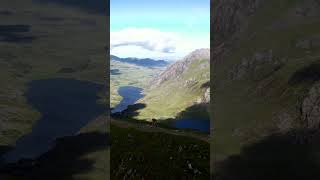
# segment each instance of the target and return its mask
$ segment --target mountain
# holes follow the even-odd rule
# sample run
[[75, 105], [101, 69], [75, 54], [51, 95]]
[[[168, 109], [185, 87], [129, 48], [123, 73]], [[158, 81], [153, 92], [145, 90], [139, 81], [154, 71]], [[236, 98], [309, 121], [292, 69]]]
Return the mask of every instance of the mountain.
[[[214, 151], [212, 164], [216, 179], [294, 179], [298, 177], [302, 179], [310, 179], [310, 175], [314, 173], [314, 168], [308, 168], [310, 164], [319, 164], [319, 160], [311, 152], [319, 151], [319, 147], [314, 144], [319, 141], [320, 113], [320, 13], [320, 2], [316, 0], [299, 1], [295, 0], [252, 0], [248, 1], [226, 0], [224, 1], [213, 1], [211, 25], [212, 33], [212, 70], [211, 79], [214, 84], [212, 107], [211, 111], [214, 119], [213, 142]], [[277, 175], [271, 177], [266, 174], [272, 174]], [[305, 159], [309, 151], [310, 156]], [[315, 166], [319, 169], [319, 165]]]
[[145, 91], [146, 96], [139, 101], [139, 103], [145, 104], [145, 108], [138, 110], [138, 119], [144, 119], [149, 120], [152, 118], [162, 119], [163, 118], [175, 118], [184, 115], [209, 118], [206, 112], [206, 108], [210, 98], [210, 89], [209, 85], [210, 77], [210, 69], [209, 65], [210, 53], [210, 49], [199, 49], [192, 52], [183, 59], [172, 64], [163, 72], [150, 81], [149, 86]]
[[148, 58], [138, 59], [140, 58], [130, 58], [132, 57], [126, 58], [121, 58], [110, 54], [111, 60], [123, 62], [133, 64], [140, 66], [149, 67], [163, 67], [168, 65], [170, 63], [164, 60], [155, 60]]

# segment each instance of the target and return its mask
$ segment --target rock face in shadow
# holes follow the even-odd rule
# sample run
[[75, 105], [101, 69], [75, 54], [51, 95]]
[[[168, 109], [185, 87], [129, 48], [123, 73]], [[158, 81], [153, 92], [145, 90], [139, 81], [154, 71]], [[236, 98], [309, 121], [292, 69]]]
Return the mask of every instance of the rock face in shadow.
[[[218, 179], [219, 173], [224, 174], [221, 179], [268, 179], [295, 179], [286, 168], [281, 173], [281, 166], [294, 165], [290, 170], [301, 179], [319, 179], [320, 175], [315, 178], [312, 166], [318, 163], [318, 159], [308, 165], [303, 159], [308, 157], [307, 152], [317, 151], [317, 147], [313, 145], [304, 145], [305, 149], [301, 150], [299, 145], [292, 145], [282, 138], [287, 138], [287, 133], [299, 131], [318, 131], [320, 122], [319, 97], [320, 70], [319, 65], [320, 59], [319, 30], [320, 15], [318, 10], [320, 5], [318, 0], [295, 1], [284, 0], [280, 1], [252, 0], [245, 1], [228, 0], [213, 2], [211, 25], [213, 47], [211, 80], [214, 84], [212, 109], [214, 122], [212, 133], [215, 133], [212, 147], [216, 147], [211, 162]], [[310, 168], [310, 175], [299, 170], [302, 166], [294, 164], [278, 146], [288, 150], [288, 155]], [[308, 135], [304, 135], [296, 132], [295, 136], [300, 136], [307, 141], [313, 139]], [[261, 151], [261, 157], [257, 155], [254, 151]], [[266, 148], [269, 153], [263, 151], [262, 147]], [[295, 152], [294, 156], [289, 151]], [[276, 177], [276, 172], [281, 175]], [[264, 172], [266, 177], [261, 177]], [[245, 150], [250, 147], [250, 151]]]
[[247, 28], [248, 24], [247, 18], [255, 14], [258, 8], [263, 5], [264, 0], [250, 0], [246, 1], [228, 0], [218, 0], [212, 2], [213, 9], [212, 10], [213, 15], [211, 23], [214, 24], [212, 27], [214, 34], [211, 38], [212, 39], [213, 47], [220, 44], [226, 42], [226, 39], [230, 39], [235, 38], [242, 32]]
[[307, 128], [320, 128], [320, 83], [317, 83], [311, 88], [308, 94], [304, 99], [302, 103], [302, 109], [301, 107], [302, 113], [301, 111], [302, 120], [305, 124]]

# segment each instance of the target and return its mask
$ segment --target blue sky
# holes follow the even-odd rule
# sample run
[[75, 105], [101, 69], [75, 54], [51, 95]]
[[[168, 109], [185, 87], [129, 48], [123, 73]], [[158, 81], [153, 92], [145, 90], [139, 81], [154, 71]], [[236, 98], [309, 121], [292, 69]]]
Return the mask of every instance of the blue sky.
[[209, 48], [210, 40], [210, 0], [110, 0], [110, 7], [111, 53], [121, 57], [145, 57], [162, 59], [166, 58], [173, 59], [179, 59], [192, 51], [199, 48]]

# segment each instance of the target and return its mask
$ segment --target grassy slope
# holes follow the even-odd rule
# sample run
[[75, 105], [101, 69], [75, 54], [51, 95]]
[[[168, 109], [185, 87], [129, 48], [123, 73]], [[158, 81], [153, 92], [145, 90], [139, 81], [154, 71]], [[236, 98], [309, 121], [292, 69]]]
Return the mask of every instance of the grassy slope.
[[[215, 69], [213, 76], [221, 84], [216, 86], [214, 96], [214, 125], [215, 129], [213, 133], [214, 135], [213, 147], [214, 147], [215, 160], [220, 160], [232, 154], [239, 153], [244, 144], [254, 141], [273, 132], [278, 131], [274, 117], [276, 113], [286, 112], [295, 117], [297, 116], [297, 105], [300, 99], [311, 85], [307, 82], [296, 86], [292, 86], [288, 84], [289, 79], [298, 70], [312, 63], [320, 61], [319, 54], [320, 47], [308, 50], [295, 47], [294, 43], [300, 39], [319, 35], [320, 29], [320, 21], [311, 18], [303, 21], [298, 24], [290, 24], [284, 27], [276, 29], [270, 27], [275, 21], [286, 17], [288, 10], [294, 6], [296, 2], [287, 0], [285, 1], [268, 1], [249, 21], [249, 28], [235, 44], [242, 44], [239, 47], [231, 51]], [[287, 62], [278, 70], [270, 74], [266, 73], [271, 71], [267, 65], [258, 70], [261, 76], [256, 79], [254, 79], [252, 74], [248, 73], [240, 80], [231, 81], [229, 73], [233, 66], [240, 63], [243, 57], [250, 57], [256, 52], [265, 49], [272, 49], [275, 57], [279, 59], [286, 58]], [[257, 33], [254, 38], [248, 40], [247, 34]], [[293, 127], [299, 126], [298, 119], [294, 119]], [[236, 131], [238, 135], [235, 135]]]
[[[109, 179], [110, 177], [110, 148], [106, 146], [106, 149], [97, 151], [87, 154], [82, 158], [84, 159], [88, 159], [93, 161], [94, 162], [93, 169], [89, 171], [74, 175], [75, 180], [76, 179], [93, 179], [91, 180]], [[89, 124], [81, 130], [81, 133], [89, 133], [93, 132], [106, 133], [110, 132], [110, 129], [107, 123], [107, 120], [108, 116], [106, 115], [102, 115], [94, 121]]]
[[[111, 124], [112, 139], [111, 154], [111, 177], [117, 179], [121, 179], [125, 177], [132, 179], [190, 179], [194, 178], [199, 179], [209, 179], [209, 144], [189, 137], [177, 136], [159, 132], [155, 133], [145, 132], [132, 128], [121, 128]], [[196, 169], [202, 173], [195, 173], [188, 168], [188, 161], [190, 162], [193, 169]]]
[[[160, 119], [163, 118], [173, 118], [188, 107], [193, 105], [197, 98], [201, 97], [204, 93], [204, 89], [201, 88], [201, 85], [209, 81], [209, 60], [201, 60], [199, 61], [195, 61], [189, 65], [189, 67], [186, 71], [181, 74], [180, 78], [172, 79], [165, 82], [156, 88], [148, 89], [145, 94], [147, 95], [139, 102], [146, 104], [146, 108], [139, 110], [138, 119], [145, 119], [149, 120], [152, 118]], [[197, 82], [193, 84], [185, 86], [185, 81], [190, 79], [194, 78]]]

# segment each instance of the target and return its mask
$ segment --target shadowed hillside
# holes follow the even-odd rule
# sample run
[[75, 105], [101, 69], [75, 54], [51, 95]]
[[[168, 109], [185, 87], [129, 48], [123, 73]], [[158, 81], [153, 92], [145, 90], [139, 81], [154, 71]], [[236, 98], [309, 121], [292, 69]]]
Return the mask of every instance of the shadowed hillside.
[[[320, 124], [319, 107], [319, 70], [318, 65], [320, 61], [320, 4], [318, 0], [296, 1], [286, 0], [280, 1], [272, 0], [268, 1], [264, 0], [240, 1], [233, 0], [219, 1], [213, 1], [212, 18], [212, 46], [214, 54], [212, 54], [212, 70], [211, 78], [214, 83], [213, 106], [214, 123], [212, 152], [213, 156], [212, 163], [213, 171], [221, 180], [228, 179], [263, 179], [274, 179], [288, 177], [304, 179], [312, 179], [313, 169], [306, 170], [299, 165], [306, 164], [309, 168], [307, 153], [318, 149], [309, 144], [302, 147], [294, 142], [280, 144], [289, 132], [298, 130], [308, 131], [315, 128], [317, 132]], [[292, 166], [283, 169], [279, 176], [274, 176], [280, 167], [291, 164]], [[311, 137], [303, 133], [296, 133], [297, 138], [308, 139]], [[279, 150], [279, 146], [294, 154], [287, 154]], [[298, 161], [295, 163], [291, 163], [290, 157]], [[319, 159], [314, 159], [312, 163], [319, 163]], [[271, 159], [275, 167], [270, 167]], [[245, 147], [249, 147], [250, 151], [246, 151]], [[290, 175], [289, 170], [296, 173]], [[280, 133], [285, 135], [276, 136]], [[265, 177], [260, 176], [264, 173]]]

